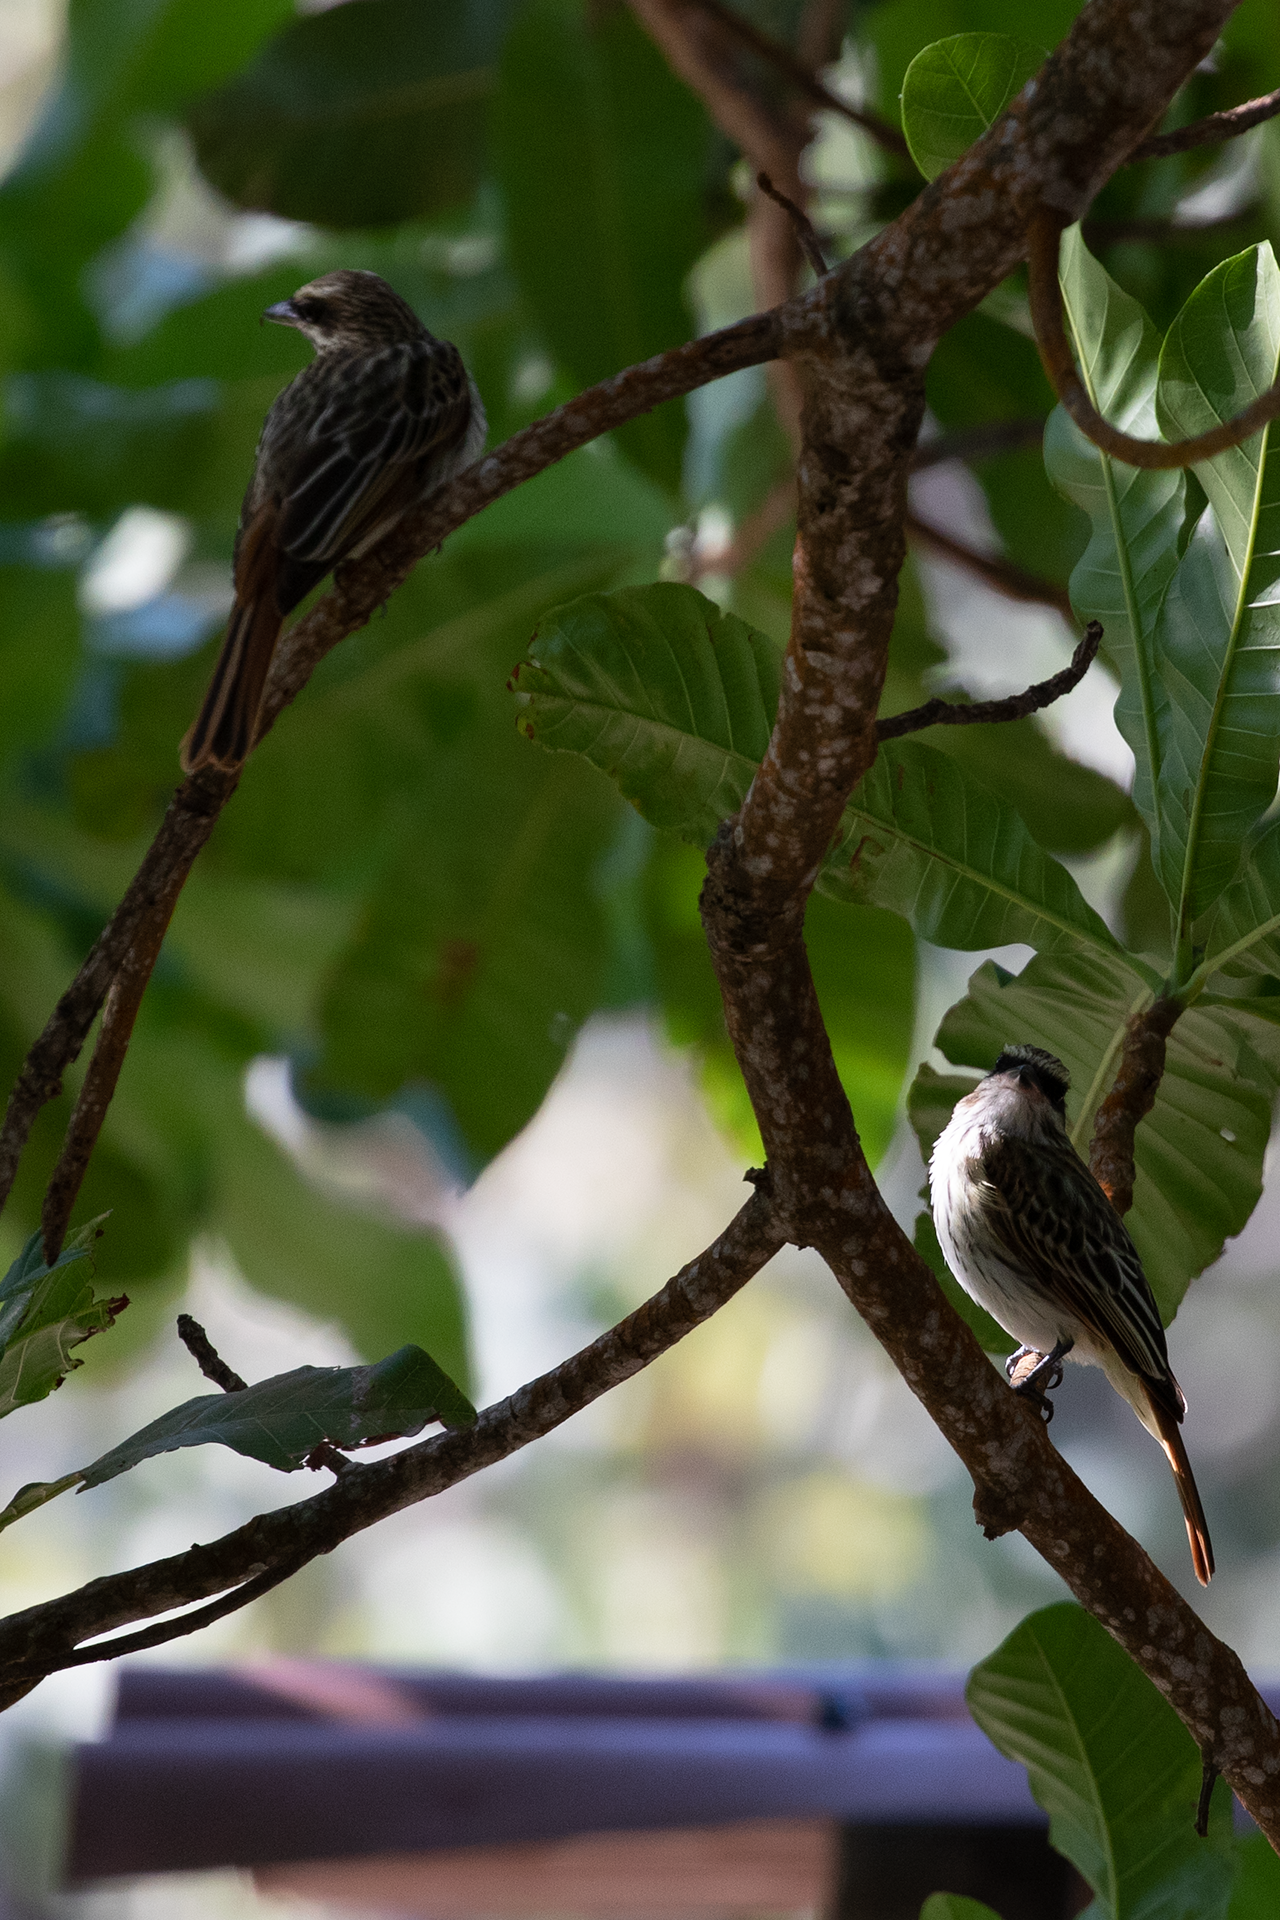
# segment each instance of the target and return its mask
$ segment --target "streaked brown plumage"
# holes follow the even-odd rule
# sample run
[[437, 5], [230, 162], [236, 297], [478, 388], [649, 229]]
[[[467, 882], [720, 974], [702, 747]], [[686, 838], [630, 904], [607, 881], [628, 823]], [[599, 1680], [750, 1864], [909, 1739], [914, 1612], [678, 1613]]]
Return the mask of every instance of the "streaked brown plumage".
[[181, 763], [187, 773], [208, 765], [233, 770], [243, 763], [253, 743], [261, 697], [284, 618], [336, 564], [372, 550], [407, 512], [472, 461], [483, 447], [486, 425], [482, 403], [454, 345], [435, 338], [387, 283], [371, 272], [344, 270], [324, 275], [265, 312], [264, 318], [301, 330], [316, 350], [316, 358], [276, 400], [265, 421], [241, 513], [234, 558], [235, 599], [222, 649], [199, 713], [181, 747]]
[[1180, 1430], [1187, 1404], [1170, 1366], [1164, 1327], [1137, 1251], [1123, 1222], [1071, 1142], [1064, 1123], [1068, 1070], [1046, 1050], [1026, 1044], [1006, 1048], [987, 1077], [959, 1102], [934, 1148], [930, 1169], [934, 1221], [944, 1256], [960, 1284], [1023, 1347], [1013, 1379], [1024, 1380], [1023, 1357], [1041, 1361], [1030, 1373], [1048, 1378], [1062, 1358], [1098, 1365], [1166, 1452], [1182, 1505], [1196, 1577], [1207, 1586], [1215, 1566], [1205, 1515]]

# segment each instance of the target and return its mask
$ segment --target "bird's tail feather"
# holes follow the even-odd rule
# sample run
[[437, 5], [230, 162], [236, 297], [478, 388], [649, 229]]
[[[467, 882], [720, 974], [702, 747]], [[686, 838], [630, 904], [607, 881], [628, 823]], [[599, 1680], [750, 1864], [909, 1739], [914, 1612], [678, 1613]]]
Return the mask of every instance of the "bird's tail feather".
[[247, 604], [238, 600], [232, 611], [224, 643], [201, 708], [181, 746], [180, 759], [184, 772], [191, 773], [207, 765], [234, 771], [243, 764], [252, 746], [259, 706], [282, 621], [270, 593]]
[[1172, 1412], [1150, 1397], [1150, 1405], [1158, 1439], [1170, 1464], [1184, 1514], [1194, 1569], [1200, 1585], [1207, 1586], [1214, 1572], [1214, 1558], [1204, 1512], [1179, 1425]]

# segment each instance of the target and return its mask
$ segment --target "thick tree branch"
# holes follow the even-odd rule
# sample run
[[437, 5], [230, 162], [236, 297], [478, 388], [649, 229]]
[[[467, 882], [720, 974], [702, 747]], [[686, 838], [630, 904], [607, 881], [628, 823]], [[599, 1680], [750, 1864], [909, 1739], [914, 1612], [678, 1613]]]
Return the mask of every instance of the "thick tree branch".
[[1165, 470], [1187, 467], [1239, 444], [1280, 415], [1280, 379], [1232, 419], [1203, 434], [1172, 443], [1139, 440], [1113, 427], [1095, 410], [1078, 375], [1065, 333], [1058, 269], [1062, 220], [1056, 213], [1042, 211], [1031, 223], [1028, 255], [1031, 309], [1041, 361], [1062, 403], [1081, 432], [1101, 450], [1128, 465], [1148, 470]]
[[876, 721], [879, 741], [896, 738], [939, 724], [958, 725], [1002, 723], [1028, 717], [1054, 703], [1078, 686], [1097, 654], [1104, 633], [1100, 622], [1089, 622], [1068, 666], [1046, 680], [1031, 685], [1021, 693], [989, 701], [961, 704], [936, 698], [916, 708]]
[[124, 1641], [82, 1642], [216, 1595], [216, 1609], [159, 1624], [135, 1641], [152, 1647], [235, 1609], [314, 1558], [388, 1515], [434, 1494], [528, 1445], [643, 1368], [718, 1311], [785, 1243], [765, 1181], [711, 1246], [626, 1319], [557, 1367], [481, 1413], [473, 1427], [453, 1429], [372, 1465], [352, 1466], [340, 1480], [315, 1497], [256, 1518], [217, 1542], [123, 1573], [107, 1576], [57, 1600], [27, 1609], [0, 1622], [0, 1705], [10, 1704], [47, 1673], [118, 1656]]

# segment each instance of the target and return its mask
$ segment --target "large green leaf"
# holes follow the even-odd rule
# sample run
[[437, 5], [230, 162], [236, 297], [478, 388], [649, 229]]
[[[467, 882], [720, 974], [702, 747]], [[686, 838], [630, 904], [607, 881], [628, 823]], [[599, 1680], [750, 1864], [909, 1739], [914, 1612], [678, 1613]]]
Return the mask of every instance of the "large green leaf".
[[[1209, 500], [1164, 601], [1156, 637], [1162, 678], [1170, 698], [1168, 730], [1159, 779], [1159, 872], [1176, 907], [1181, 937], [1189, 942], [1191, 927], [1234, 877], [1245, 838], [1275, 795], [1280, 757], [1280, 696], [1273, 665], [1280, 638], [1280, 453], [1268, 428], [1195, 469]], [[1161, 354], [1158, 406], [1161, 427], [1169, 439], [1198, 434], [1227, 420], [1272, 384], [1280, 367], [1280, 271], [1268, 244], [1221, 263], [1197, 289], [1172, 325]]]
[[1205, 955], [1200, 971], [1204, 975], [1220, 970], [1231, 975], [1280, 974], [1280, 821], [1274, 822], [1249, 849], [1239, 876], [1218, 899], [1208, 923]]
[[[1177, 563], [1177, 539], [1183, 516], [1186, 483], [1183, 472], [1147, 472], [1118, 463], [1091, 445], [1060, 406], [1052, 413], [1045, 433], [1044, 462], [1054, 485], [1089, 516], [1092, 536], [1070, 579], [1071, 601], [1082, 623], [1097, 618], [1104, 626], [1108, 652], [1122, 675], [1115, 720], [1136, 758], [1134, 800], [1154, 837], [1157, 833], [1155, 794], [1161, 760], [1161, 729], [1168, 698], [1153, 659], [1153, 639], [1159, 608]], [[1160, 339], [1143, 309], [1110, 278], [1074, 228], [1063, 235], [1060, 274], [1065, 309], [1083, 381], [1095, 407], [1115, 426], [1138, 437], [1156, 438], [1156, 389]]]
[[[1192, 1279], [1219, 1256], [1226, 1239], [1240, 1232], [1258, 1202], [1273, 1101], [1280, 1081], [1280, 1037], [1266, 1021], [1220, 1005], [1191, 1007], [1173, 1030], [1155, 1106], [1136, 1131], [1134, 1205], [1126, 1221], [1167, 1324]], [[1073, 1143], [1086, 1158], [1098, 1106], [1115, 1078], [1127, 1020], [1151, 1001], [1150, 987], [1133, 973], [1123, 956], [1093, 951], [1066, 956], [1037, 955], [1016, 978], [988, 960], [971, 978], [967, 997], [948, 1010], [935, 1042], [953, 1064], [988, 1070], [1006, 1045], [1028, 1040], [1047, 1048], [1066, 1063], [1074, 1084], [1068, 1105]], [[925, 1089], [934, 1120], [940, 1108], [942, 1088]]]
[[[777, 703], [779, 656], [769, 640], [689, 587], [665, 584], [585, 597], [548, 615], [538, 627], [516, 683], [523, 731], [549, 749], [579, 753], [607, 774], [652, 823], [705, 847], [720, 821], [740, 805], [766, 747]], [[950, 757], [910, 740], [887, 743], [846, 808], [839, 839], [823, 866], [818, 885], [834, 897], [898, 911], [921, 936], [946, 946], [977, 948], [1022, 941], [1047, 949], [1082, 943], [1111, 952], [1116, 944], [1069, 874], [1034, 842], [1016, 812], [966, 776]]]
[[1201, 1778], [1201, 1757], [1190, 1734], [1161, 1694], [1090, 1614], [1066, 1602], [1032, 1614], [971, 1674], [965, 1698], [974, 1717], [1000, 1751], [1026, 1766], [1032, 1793], [1050, 1816], [1050, 1839], [1094, 1888], [1098, 1920], [1225, 1920], [1235, 1869], [1227, 1795], [1216, 1795], [1209, 1839], [1200, 1839], [1194, 1825]]
[[962, 33], [934, 42], [916, 55], [905, 73], [901, 102], [903, 129], [914, 160], [927, 179], [934, 179], [980, 138], [1045, 62], [1046, 49], [1036, 44], [999, 33]]
[[91, 1252], [103, 1229], [101, 1217], [86, 1225], [70, 1238], [51, 1268], [45, 1264], [39, 1232], [30, 1238], [0, 1284], [0, 1419], [20, 1406], [45, 1398], [82, 1361], [72, 1357], [72, 1350], [98, 1332], [109, 1328], [128, 1300], [94, 1300]]
[[51, 1483], [31, 1483], [21, 1488], [0, 1516], [1, 1529], [75, 1484], [81, 1491], [100, 1485], [162, 1453], [208, 1444], [220, 1444], [285, 1473], [300, 1469], [313, 1449], [325, 1442], [347, 1450], [380, 1440], [413, 1436], [435, 1421], [453, 1427], [474, 1423], [476, 1410], [428, 1353], [407, 1344], [374, 1365], [347, 1368], [303, 1366], [234, 1392], [199, 1396], [166, 1413], [81, 1470]]
[[438, 212], [471, 201], [483, 171], [487, 108], [512, 0], [364, 0], [295, 19], [225, 86], [201, 99], [187, 115], [202, 169], [220, 190], [239, 205], [336, 228], [378, 226]]
[[[579, 0], [527, 0], [507, 39], [492, 122], [506, 217], [509, 254], [531, 311], [556, 356], [579, 385], [589, 385], [688, 338], [693, 326], [684, 294], [685, 277], [707, 240], [703, 193], [710, 151], [710, 129], [695, 94], [683, 85], [627, 10], [584, 7]], [[618, 439], [649, 475], [671, 490], [679, 487], [685, 430], [683, 404], [674, 402], [623, 427]]]

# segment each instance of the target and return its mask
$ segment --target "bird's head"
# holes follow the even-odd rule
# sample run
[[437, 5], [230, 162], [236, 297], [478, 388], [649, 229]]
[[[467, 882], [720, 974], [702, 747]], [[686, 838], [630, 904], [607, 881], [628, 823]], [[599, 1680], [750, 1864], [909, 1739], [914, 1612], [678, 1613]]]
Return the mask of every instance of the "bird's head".
[[991, 1070], [968, 1097], [984, 1116], [1012, 1131], [1028, 1135], [1061, 1130], [1066, 1118], [1065, 1098], [1070, 1086], [1070, 1072], [1056, 1056], [1029, 1043], [1006, 1046]]
[[417, 316], [404, 300], [377, 274], [360, 270], [336, 270], [307, 283], [286, 300], [267, 307], [262, 318], [300, 330], [319, 353], [375, 351], [381, 347], [418, 340], [426, 332]]

